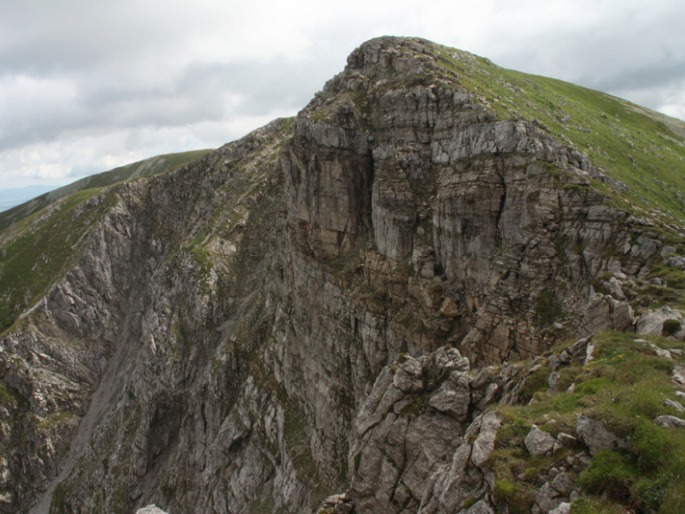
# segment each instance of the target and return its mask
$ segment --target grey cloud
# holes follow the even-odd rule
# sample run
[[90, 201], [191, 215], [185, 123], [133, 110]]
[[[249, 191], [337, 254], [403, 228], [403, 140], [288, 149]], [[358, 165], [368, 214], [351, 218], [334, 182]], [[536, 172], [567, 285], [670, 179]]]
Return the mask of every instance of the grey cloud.
[[[163, 150], [160, 137], [173, 134], [175, 140], [167, 142], [170, 150], [179, 146], [178, 141], [194, 130], [197, 147], [217, 145], [275, 114], [296, 113], [333, 74], [341, 70], [350, 51], [370, 37], [394, 30], [408, 31], [453, 46], [458, 44], [430, 31], [433, 19], [427, 16], [425, 25], [417, 24], [390, 1], [372, 17], [346, 8], [336, 19], [317, 27], [302, 25], [293, 30], [293, 38], [307, 41], [299, 55], [288, 55], [281, 47], [289, 35], [281, 30], [279, 38], [268, 42], [270, 31], [264, 31], [262, 14], [248, 8], [255, 18], [241, 19], [241, 11], [246, 5], [209, 0], [196, 0], [182, 10], [165, 0], [107, 2], [79, 0], [1, 0], [0, 5], [0, 163], [7, 152], [17, 155], [27, 145], [56, 144], [76, 153], [80, 139], [91, 135], [101, 138], [96, 151], [117, 153], [126, 159], [133, 151], [154, 152]], [[520, 27], [505, 20], [472, 20], [483, 27], [482, 45], [476, 52], [503, 66], [556, 77], [617, 94], [626, 93], [655, 109], [673, 98], [672, 91], [685, 82], [685, 32], [681, 27], [685, 14], [683, 1], [656, 0], [641, 12], [637, 2], [617, 3], [599, 2], [601, 15], [576, 9], [578, 16], [587, 14], [588, 20], [569, 20], [568, 25], [550, 27], [543, 18], [533, 27]], [[3, 101], [3, 84], [17, 76], [49, 80], [64, 80], [73, 86], [73, 94], [50, 96], [48, 90], [31, 102]], [[251, 35], [252, 31], [239, 32], [246, 27], [266, 36], [264, 40], [251, 38], [251, 43], [274, 49], [256, 57], [239, 37], [224, 38], [232, 32]], [[91, 155], [84, 162], [69, 161], [73, 177], [102, 167], [90, 164]], [[462, 10], [442, 1], [445, 17], [460, 23], [473, 23], [461, 18]], [[522, 1], [521, 9], [533, 12], [536, 5]], [[117, 133], [118, 147], [106, 139], [109, 133]], [[266, 28], [280, 29], [292, 20], [270, 20], [281, 25]], [[224, 56], [218, 42], [232, 41]]]

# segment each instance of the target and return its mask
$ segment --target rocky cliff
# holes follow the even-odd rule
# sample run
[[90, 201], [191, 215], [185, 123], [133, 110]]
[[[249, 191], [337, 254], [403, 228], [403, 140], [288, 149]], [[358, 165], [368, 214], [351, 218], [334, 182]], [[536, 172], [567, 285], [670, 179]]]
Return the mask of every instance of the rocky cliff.
[[[588, 380], [593, 348], [610, 353], [601, 331], [652, 331], [657, 338], [634, 344], [670, 364], [654, 370], [675, 381], [682, 353], [660, 335], [682, 336], [678, 310], [650, 313], [656, 305], [680, 303], [684, 246], [680, 211], [657, 210], [625, 176], [597, 163], [541, 121], [504, 110], [487, 91], [493, 82], [516, 90], [474, 56], [418, 39], [380, 38], [361, 45], [348, 59], [348, 65], [294, 119], [279, 120], [181, 169], [67, 197], [1, 231], [4, 332], [1, 339], [0, 512], [131, 512], [152, 502], [169, 512], [505, 512], [559, 512], [599, 492], [583, 482], [598, 449], [629, 452], [629, 429], [619, 430], [609, 412], [576, 403], [571, 410], [580, 417], [548, 425], [558, 394], [570, 394]], [[685, 151], [681, 137], [662, 124], [666, 150], [682, 161]], [[535, 459], [541, 473], [523, 480], [511, 470], [526, 454]], [[585, 427], [598, 422], [615, 442], [596, 444]], [[549, 408], [535, 419], [515, 409], [531, 400]], [[629, 506], [640, 503], [622, 490], [609, 498]], [[41, 245], [37, 237], [65, 233], [58, 243]], [[485, 69], [491, 82], [473, 85]], [[674, 406], [651, 416], [676, 414]]]

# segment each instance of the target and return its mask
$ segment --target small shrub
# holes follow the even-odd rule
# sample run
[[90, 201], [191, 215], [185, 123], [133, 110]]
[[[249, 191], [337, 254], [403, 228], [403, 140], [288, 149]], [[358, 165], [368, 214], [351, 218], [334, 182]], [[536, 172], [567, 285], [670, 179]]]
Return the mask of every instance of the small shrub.
[[659, 427], [648, 421], [644, 421], [635, 431], [631, 439], [631, 450], [636, 456], [636, 461], [637, 465], [641, 471], [656, 471], [666, 464], [673, 449], [673, 445], [665, 429]]
[[577, 482], [586, 492], [599, 495], [604, 493], [608, 497], [619, 501], [624, 502], [630, 498], [631, 485], [635, 480], [635, 474], [625, 456], [613, 451], [602, 451], [595, 456], [588, 467], [579, 477]]
[[548, 386], [549, 369], [543, 366], [527, 378], [520, 397], [521, 401], [528, 402], [536, 392], [543, 390], [547, 390]]
[[603, 498], [583, 497], [573, 502], [571, 509], [571, 514], [625, 514], [625, 510], [622, 506], [612, 503], [608, 500]]
[[660, 514], [682, 514], [685, 510], [685, 484], [681, 481], [672, 481], [672, 482], [666, 492], [664, 500], [659, 511]]
[[632, 488], [631, 493], [633, 503], [638, 507], [641, 512], [657, 512], [667, 496], [668, 480], [665, 476], [658, 476], [657, 478], [645, 477], [639, 479]]
[[506, 505], [510, 514], [522, 514], [531, 512], [533, 504], [533, 497], [532, 492], [528, 490], [523, 486], [508, 479], [500, 479], [495, 482], [494, 493], [495, 501]]
[[554, 322], [563, 317], [563, 309], [560, 303], [556, 299], [554, 293], [550, 291], [543, 291], [537, 298], [535, 302], [535, 319], [537, 324], [541, 327], [551, 326]]
[[672, 336], [676, 334], [681, 328], [681, 322], [677, 320], [669, 319], [664, 321], [662, 329], [662, 336]]

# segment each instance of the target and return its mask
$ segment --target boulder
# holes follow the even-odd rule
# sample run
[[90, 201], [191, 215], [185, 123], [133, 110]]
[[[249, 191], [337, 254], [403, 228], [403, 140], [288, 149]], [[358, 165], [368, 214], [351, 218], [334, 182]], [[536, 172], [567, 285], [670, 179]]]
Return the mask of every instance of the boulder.
[[138, 510], [137, 509], [136, 514], [167, 514], [167, 513], [158, 508], [156, 505], [152, 504]]
[[659, 336], [664, 335], [664, 324], [669, 321], [673, 322], [677, 322], [681, 324], [680, 328], [667, 335], [672, 335], [677, 339], [682, 340], [685, 335], [685, 331], [682, 326], [683, 318], [681, 313], [667, 306], [663, 306], [655, 311], [649, 311], [643, 314], [638, 320], [636, 329], [637, 333], [646, 335]]
[[588, 447], [592, 456], [598, 452], [604, 450], [612, 450], [622, 446], [619, 440], [613, 433], [606, 429], [605, 425], [600, 421], [589, 418], [584, 415], [578, 415], [577, 420], [576, 434]]
[[633, 310], [628, 302], [617, 300], [611, 296], [596, 293], [592, 298], [587, 307], [580, 331], [581, 335], [586, 336], [605, 330], [628, 331], [633, 329], [635, 321]]
[[529, 453], [534, 456], [541, 456], [550, 453], [553, 449], [555, 443], [555, 439], [552, 435], [533, 426], [526, 437], [524, 443]]
[[668, 428], [685, 428], [685, 420], [675, 416], [667, 415], [662, 415], [655, 418], [655, 423], [660, 426]]

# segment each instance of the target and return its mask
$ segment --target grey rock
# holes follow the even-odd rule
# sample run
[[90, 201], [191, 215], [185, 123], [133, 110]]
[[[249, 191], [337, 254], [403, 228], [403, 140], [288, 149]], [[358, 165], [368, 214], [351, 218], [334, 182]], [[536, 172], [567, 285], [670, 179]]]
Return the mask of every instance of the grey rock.
[[534, 425], [525, 438], [524, 443], [528, 452], [534, 456], [539, 456], [551, 453], [555, 443], [554, 437], [550, 434], [539, 429]]
[[674, 408], [676, 410], [680, 412], [684, 412], [685, 411], [685, 407], [679, 402], [672, 400], [668, 399], [664, 401], [664, 405], [668, 407]]
[[672, 374], [673, 381], [681, 385], [685, 385], [685, 366], [681, 365], [675, 365]]
[[489, 412], [483, 415], [480, 426], [480, 430], [473, 444], [473, 448], [471, 456], [471, 462], [478, 467], [482, 467], [489, 459], [491, 454], [494, 449], [497, 432], [501, 424], [501, 420], [495, 412]]
[[563, 499], [555, 489], [546, 481], [538, 491], [535, 498], [536, 505], [538, 505], [542, 512], [548, 513], [558, 507], [562, 503]]
[[635, 324], [635, 317], [632, 308], [628, 302], [624, 301], [620, 301], [610, 296], [596, 293], [588, 304], [580, 331], [581, 335], [587, 336], [598, 332], [607, 330], [626, 331], [630, 330]]
[[669, 360], [673, 360], [673, 356], [672, 352], [666, 349], [661, 348], [653, 344], [650, 344], [650, 347], [654, 350], [657, 355], [657, 356], [669, 359]]
[[437, 391], [430, 396], [429, 405], [439, 411], [453, 416], [458, 420], [462, 422], [467, 420], [471, 398], [468, 376], [462, 373], [457, 372], [453, 372], [450, 376], [449, 380], [444, 381]]
[[660, 415], [655, 419], [655, 423], [660, 426], [669, 428], [673, 427], [674, 428], [685, 428], [685, 420], [675, 416], [667, 415]]
[[411, 357], [407, 357], [406, 361], [400, 364], [397, 371], [394, 376], [393, 383], [396, 388], [406, 393], [419, 392], [424, 389], [422, 368], [421, 364], [418, 360]]
[[550, 485], [554, 489], [562, 496], [568, 496], [575, 487], [575, 483], [571, 476], [565, 472], [561, 472], [553, 479]]
[[158, 508], [156, 505], [153, 504], [137, 510], [135, 514], [167, 514], [166, 512]]
[[673, 335], [677, 339], [682, 339], [685, 334], [685, 327], [682, 327], [683, 317], [681, 313], [667, 306], [664, 306], [655, 311], [649, 311], [641, 315], [637, 323], [636, 330], [638, 334], [657, 336], [662, 336], [664, 323], [669, 320], [676, 321], [681, 323], [681, 328]]
[[565, 502], [561, 502], [555, 509], [549, 512], [551, 513], [548, 514], [570, 514], [571, 512], [571, 503]]
[[618, 438], [606, 428], [604, 424], [600, 421], [591, 419], [584, 415], [578, 415], [577, 420], [576, 433], [580, 440], [584, 442], [589, 448], [591, 456], [602, 450], [610, 450], [618, 448], [621, 444]]

